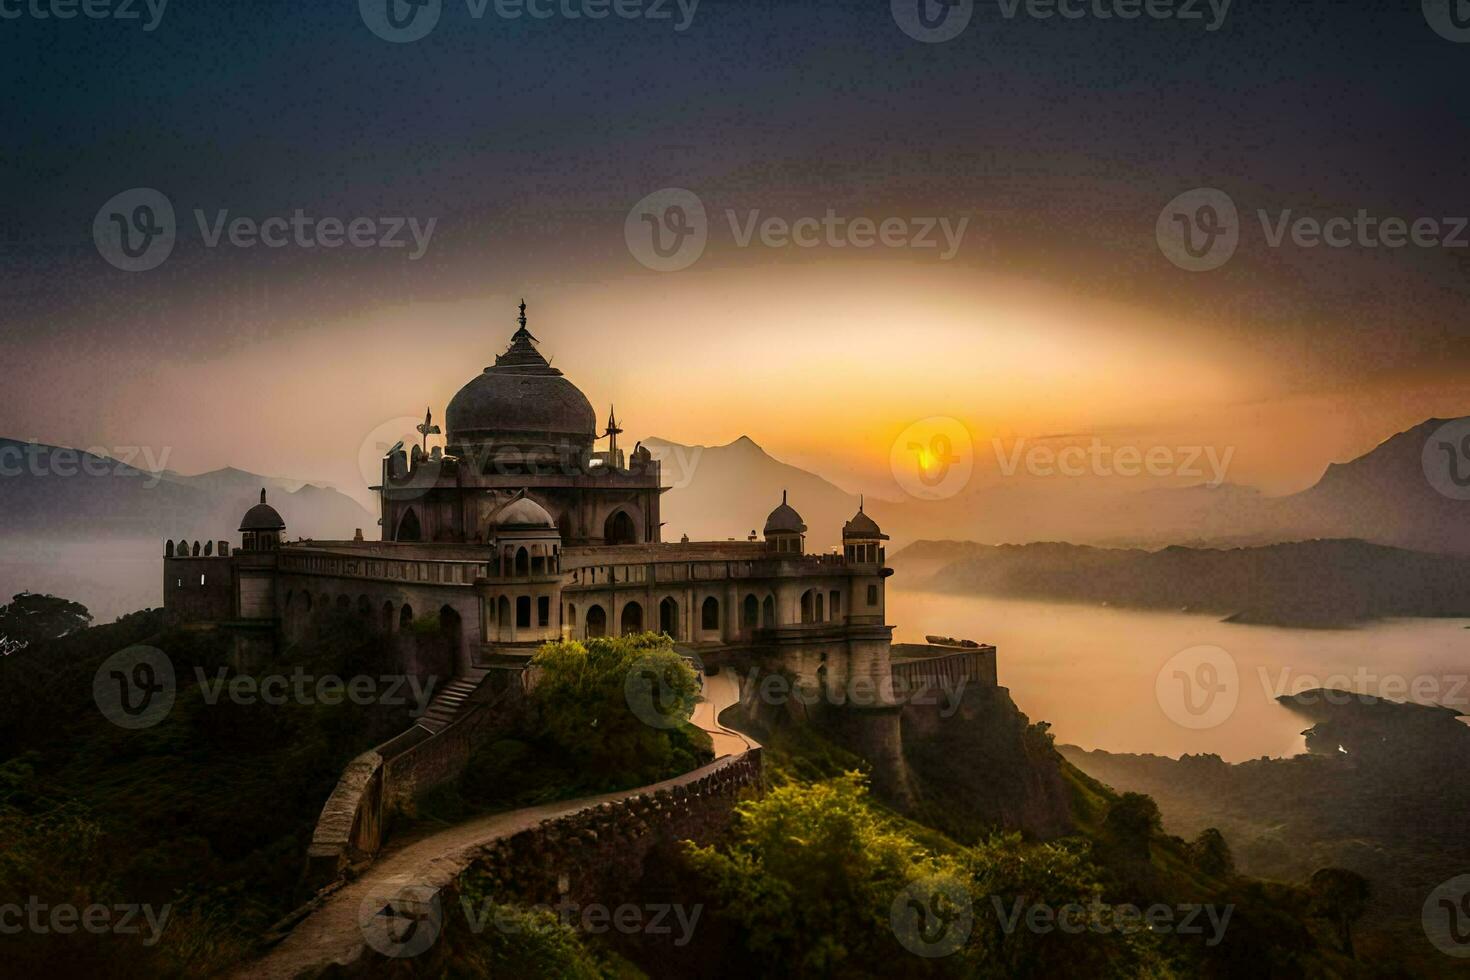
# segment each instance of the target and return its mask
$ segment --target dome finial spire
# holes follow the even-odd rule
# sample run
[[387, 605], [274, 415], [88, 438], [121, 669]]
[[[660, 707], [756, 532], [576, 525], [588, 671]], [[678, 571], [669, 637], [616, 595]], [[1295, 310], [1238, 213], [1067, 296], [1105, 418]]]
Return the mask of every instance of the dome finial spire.
[[266, 501], [266, 490], [263, 486], [260, 491], [260, 503], [265, 505]]
[[522, 329], [526, 328], [527, 322], [526, 311], [527, 305], [523, 297], [519, 305], [519, 324]]

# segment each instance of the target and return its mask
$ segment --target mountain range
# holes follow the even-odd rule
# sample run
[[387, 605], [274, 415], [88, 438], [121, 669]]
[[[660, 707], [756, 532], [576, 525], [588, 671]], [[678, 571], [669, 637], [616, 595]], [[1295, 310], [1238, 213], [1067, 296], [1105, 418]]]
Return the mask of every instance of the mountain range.
[[[1140, 491], [1033, 478], [986, 483], [939, 501], [867, 499], [866, 510], [891, 537], [890, 556], [917, 541], [935, 539], [1018, 545], [1041, 541], [1152, 551], [1179, 545], [1217, 549], [1348, 537], [1388, 548], [1470, 555], [1470, 503], [1441, 495], [1426, 479], [1422, 461], [1425, 444], [1446, 420], [1432, 419], [1389, 438], [1359, 458], [1330, 465], [1317, 484], [1297, 494], [1274, 498], [1231, 484]], [[172, 471], [150, 472], [106, 456], [0, 438], [0, 596], [18, 590], [49, 591], [85, 602], [100, 619], [158, 602], [162, 540], [234, 538], [239, 518], [265, 487], [287, 523], [287, 536], [332, 539], [377, 535], [376, 516], [337, 489], [227, 468], [189, 477]], [[808, 526], [808, 550], [825, 551], [840, 545], [841, 526], [857, 511], [860, 498], [814, 473], [776, 459], [744, 435], [725, 446], [691, 446], [653, 437], [642, 442], [663, 463], [664, 540], [741, 538], [762, 531], [765, 518], [785, 494]], [[1429, 567], [1401, 555], [1348, 548], [1297, 552], [1292, 558], [1312, 560], [1295, 566], [1279, 552], [1215, 559], [1239, 573], [1253, 561], [1276, 574], [1321, 574], [1320, 561], [1352, 561], [1416, 581]], [[1019, 556], [974, 552], [946, 557], [971, 561], [964, 580], [977, 582], [1002, 573], [1015, 589], [1020, 562], [1041, 575], [1035, 551]], [[1101, 557], [1078, 552], [1068, 560], [1111, 566], [1116, 579], [1127, 568], [1146, 579], [1180, 557]], [[902, 555], [907, 581], [921, 581], [942, 567], [946, 556], [931, 543]], [[1249, 616], [1253, 607], [1221, 593], [1209, 607]], [[1169, 606], [1178, 597], [1164, 588], [1149, 603]], [[1343, 610], [1322, 610], [1333, 619]]]
[[148, 538], [199, 539], [233, 538], [241, 515], [258, 500], [259, 491], [265, 487], [272, 503], [287, 519], [289, 537], [351, 538], [357, 529], [374, 529], [377, 518], [343, 493], [316, 485], [225, 468], [189, 477], [167, 470], [155, 473], [140, 469], [111, 457], [66, 448], [0, 439], [0, 533], [6, 536], [84, 539], [129, 537]]
[[1174, 546], [1156, 551], [1099, 548], [1062, 543], [990, 546], [969, 542], [919, 541], [890, 556], [890, 562], [908, 588], [954, 593], [1055, 600], [1140, 608], [1216, 614], [1233, 622], [1298, 627], [1339, 627], [1379, 618], [1434, 617], [1470, 617], [1470, 556], [1418, 552], [1349, 539], [1321, 539], [1250, 547], [1221, 549]]
[[[1292, 495], [1273, 497], [1231, 483], [1140, 491], [1040, 478], [1019, 478], [981, 485], [939, 501], [867, 499], [866, 510], [893, 539], [892, 551], [919, 539], [962, 539], [995, 544], [1059, 541], [1115, 547], [1159, 548], [1179, 544], [1222, 547], [1329, 538], [1352, 538], [1405, 549], [1470, 555], [1470, 503], [1443, 495], [1427, 480], [1422, 459], [1425, 445], [1448, 420], [1432, 419], [1392, 436], [1359, 458], [1329, 465], [1316, 485]], [[766, 515], [780, 500], [783, 489], [808, 526], [808, 547], [823, 551], [840, 544], [841, 525], [855, 513], [860, 499], [817, 475], [775, 459], [745, 436], [724, 446], [690, 446], [655, 438], [643, 442], [664, 465], [665, 482], [674, 484], [662, 501], [666, 538], [724, 538], [761, 530]]]

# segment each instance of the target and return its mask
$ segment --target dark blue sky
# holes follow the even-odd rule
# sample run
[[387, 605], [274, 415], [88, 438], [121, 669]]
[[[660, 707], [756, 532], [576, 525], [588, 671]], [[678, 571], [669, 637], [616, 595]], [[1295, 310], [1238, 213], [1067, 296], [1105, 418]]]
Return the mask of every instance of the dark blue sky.
[[[897, 28], [887, 0], [791, 3], [703, 0], [687, 30], [648, 20], [472, 19], [463, 0], [446, 0], [436, 29], [417, 43], [389, 44], [368, 31], [354, 0], [171, 1], [155, 31], [117, 20], [0, 19], [0, 73], [7, 91], [0, 183], [5, 199], [3, 315], [13, 354], [61, 337], [93, 349], [192, 351], [202, 359], [238, 343], [242, 330], [271, 331], [270, 309], [334, 316], [388, 300], [457, 298], [468, 291], [642, 274], [623, 248], [623, 220], [631, 203], [661, 186], [686, 186], [718, 206], [796, 212], [976, 214], [988, 233], [963, 259], [994, 271], [1187, 317], [1206, 309], [1248, 344], [1289, 335], [1314, 352], [1313, 370], [1336, 374], [1443, 367], [1466, 356], [1466, 249], [1268, 252], [1255, 234], [1220, 275], [1188, 275], [1161, 261], [1152, 233], [1159, 208], [1177, 193], [1200, 185], [1224, 188], [1241, 207], [1408, 216], [1467, 215], [1469, 44], [1452, 43], [1430, 29], [1418, 3], [1236, 2], [1218, 32], [1198, 22], [1005, 19], [996, 0], [979, 2], [968, 30], [948, 43], [920, 44]], [[186, 221], [192, 207], [235, 214], [438, 215], [433, 255], [415, 264], [393, 256], [255, 249], [220, 263], [189, 234], [163, 268], [132, 276], [99, 261], [90, 226], [103, 201], [132, 186], [162, 189]]]

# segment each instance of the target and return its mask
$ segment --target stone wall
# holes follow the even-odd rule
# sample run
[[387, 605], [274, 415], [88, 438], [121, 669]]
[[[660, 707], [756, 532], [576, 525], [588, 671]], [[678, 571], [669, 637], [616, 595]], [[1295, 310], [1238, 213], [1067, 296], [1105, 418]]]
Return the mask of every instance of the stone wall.
[[165, 557], [163, 563], [165, 624], [171, 627], [191, 623], [216, 623], [235, 619], [234, 600], [233, 563], [230, 557]]
[[685, 775], [649, 787], [625, 799], [597, 804], [484, 845], [472, 867], [489, 878], [494, 894], [532, 904], [553, 904], [559, 901], [610, 906], [641, 899], [632, 892], [643, 877], [646, 858], [658, 848], [687, 839], [709, 844], [728, 828], [736, 801], [742, 796], [760, 792], [762, 778], [761, 749], [755, 748], [737, 756], [726, 757]]
[[995, 646], [985, 646], [961, 652], [946, 652], [953, 648], [914, 644], [893, 644], [892, 675], [896, 692], [901, 698], [908, 692], [930, 690], [957, 689], [961, 684], [993, 688], [998, 686]]
[[416, 725], [350, 762], [323, 808], [308, 851], [307, 882], [314, 890], [339, 878], [351, 868], [371, 861], [382, 847], [386, 822], [394, 811], [410, 807], [414, 799], [433, 788], [457, 780], [475, 747], [496, 716], [496, 712], [519, 700], [525, 692], [515, 672], [508, 671], [505, 683], [484, 684], [451, 724], [436, 734]]

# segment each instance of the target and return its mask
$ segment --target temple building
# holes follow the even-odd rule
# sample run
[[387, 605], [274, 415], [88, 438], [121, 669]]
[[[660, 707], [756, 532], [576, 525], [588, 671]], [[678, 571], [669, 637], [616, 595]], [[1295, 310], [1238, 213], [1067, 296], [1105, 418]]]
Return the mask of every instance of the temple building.
[[281, 515], [262, 498], [240, 521], [240, 544], [168, 542], [163, 556], [167, 622], [230, 630], [240, 659], [303, 639], [336, 616], [350, 616], [400, 638], [404, 669], [478, 682], [495, 668], [519, 670], [545, 641], [661, 630], [711, 670], [725, 663], [764, 662], [844, 704], [853, 689], [887, 690], [893, 628], [885, 623], [886, 536], [861, 507], [842, 530], [842, 553], [812, 554], [805, 547], [806, 526], [792, 501], [774, 502], [760, 539], [662, 542], [660, 464], [640, 445], [626, 459], [616, 440], [622, 430], [613, 414], [601, 431], [588, 398], [541, 354], [521, 303], [519, 324], [503, 354], [461, 388], [447, 406], [444, 449], [426, 450], [430, 418], [420, 428], [425, 440], [405, 451], [400, 443], [381, 459], [380, 541], [289, 540], [290, 514]]

